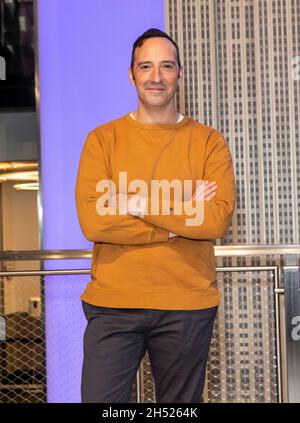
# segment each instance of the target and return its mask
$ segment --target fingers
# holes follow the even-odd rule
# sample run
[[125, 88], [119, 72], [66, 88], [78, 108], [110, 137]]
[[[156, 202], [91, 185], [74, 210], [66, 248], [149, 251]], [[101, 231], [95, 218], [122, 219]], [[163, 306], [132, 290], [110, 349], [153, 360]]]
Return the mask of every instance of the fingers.
[[217, 189], [217, 185], [215, 181], [211, 181], [211, 182], [204, 183], [204, 189], [206, 194], [208, 194], [216, 190]]
[[217, 188], [217, 185], [215, 181], [211, 181], [205, 180], [204, 183], [199, 186], [195, 192], [192, 198], [198, 200], [204, 200], [208, 201], [212, 199], [215, 196]]
[[217, 185], [215, 181], [212, 181], [211, 183], [206, 186], [204, 194], [204, 200], [209, 201], [216, 195]]

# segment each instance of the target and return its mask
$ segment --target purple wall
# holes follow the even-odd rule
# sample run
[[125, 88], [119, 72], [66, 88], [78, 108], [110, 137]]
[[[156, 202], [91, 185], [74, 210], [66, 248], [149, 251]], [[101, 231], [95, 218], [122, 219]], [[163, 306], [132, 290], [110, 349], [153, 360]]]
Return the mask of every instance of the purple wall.
[[[85, 240], [81, 232], [77, 219], [74, 196], [75, 184], [79, 159], [83, 144], [88, 132], [96, 126], [136, 109], [136, 92], [129, 82], [128, 71], [133, 41], [143, 32], [152, 26], [164, 30], [164, 0], [62, 0], [38, 0], [38, 43], [40, 98], [41, 170], [42, 201], [43, 207], [43, 249], [78, 249], [91, 248], [92, 244]], [[47, 277], [45, 283], [47, 384], [48, 402], [80, 402], [80, 387], [82, 356], [82, 338], [85, 322], [81, 306], [80, 295], [89, 279], [85, 276], [67, 276], [63, 277]], [[89, 268], [89, 261], [70, 261], [46, 262], [44, 268]]]

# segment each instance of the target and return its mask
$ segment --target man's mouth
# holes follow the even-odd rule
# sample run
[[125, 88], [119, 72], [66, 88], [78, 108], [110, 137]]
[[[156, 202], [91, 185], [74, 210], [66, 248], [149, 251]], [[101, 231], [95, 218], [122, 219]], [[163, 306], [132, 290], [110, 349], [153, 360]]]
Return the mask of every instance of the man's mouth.
[[164, 91], [164, 89], [162, 88], [149, 88], [146, 90], [155, 91]]

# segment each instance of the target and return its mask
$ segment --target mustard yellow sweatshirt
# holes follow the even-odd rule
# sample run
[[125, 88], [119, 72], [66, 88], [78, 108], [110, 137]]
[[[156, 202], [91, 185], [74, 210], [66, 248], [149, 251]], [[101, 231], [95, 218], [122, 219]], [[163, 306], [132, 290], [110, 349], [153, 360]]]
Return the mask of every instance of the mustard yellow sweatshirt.
[[[88, 303], [105, 307], [177, 310], [202, 309], [218, 305], [220, 298], [219, 291], [212, 286], [216, 276], [214, 250], [212, 240], [223, 237], [231, 221], [235, 203], [235, 180], [231, 155], [223, 135], [215, 129], [200, 123], [184, 115], [184, 119], [175, 124], [143, 124], [133, 119], [129, 114], [97, 127], [89, 133], [82, 150], [76, 185], [76, 207], [81, 228], [86, 238], [94, 243], [92, 258], [91, 279], [80, 298]], [[107, 214], [101, 213], [108, 203], [99, 202], [100, 196], [104, 200], [103, 194], [108, 193], [100, 183], [105, 180], [112, 181], [117, 192], [135, 193], [120, 187], [120, 174], [126, 174], [127, 182], [142, 180], [149, 187], [148, 198], [152, 196], [152, 180], [179, 180], [183, 187], [186, 181], [191, 181], [193, 193], [198, 180], [217, 181], [216, 195], [212, 200], [203, 202], [203, 221], [199, 224], [187, 224], [190, 214], [184, 206], [189, 197], [183, 189], [181, 199], [171, 194], [169, 214], [161, 209], [153, 215], [149, 206], [143, 218], [126, 214]], [[181, 205], [182, 214], [178, 214], [176, 207]], [[170, 232], [180, 236], [169, 238]]]

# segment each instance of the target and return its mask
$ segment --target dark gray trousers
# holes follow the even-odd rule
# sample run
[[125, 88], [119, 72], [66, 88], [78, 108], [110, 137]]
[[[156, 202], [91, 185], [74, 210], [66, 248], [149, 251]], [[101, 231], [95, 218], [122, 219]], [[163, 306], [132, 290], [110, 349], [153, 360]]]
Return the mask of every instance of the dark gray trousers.
[[147, 349], [155, 385], [156, 403], [199, 403], [204, 386], [206, 365], [217, 307], [198, 310], [165, 310], [126, 308], [113, 308], [96, 306], [82, 302], [83, 309], [87, 320], [87, 324], [84, 335], [84, 355], [81, 387], [82, 403], [129, 403], [131, 399], [131, 391], [136, 374], [144, 355]]

